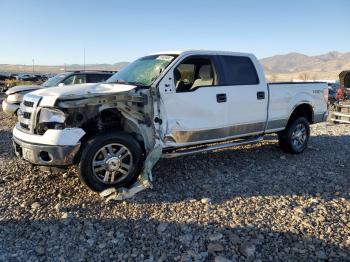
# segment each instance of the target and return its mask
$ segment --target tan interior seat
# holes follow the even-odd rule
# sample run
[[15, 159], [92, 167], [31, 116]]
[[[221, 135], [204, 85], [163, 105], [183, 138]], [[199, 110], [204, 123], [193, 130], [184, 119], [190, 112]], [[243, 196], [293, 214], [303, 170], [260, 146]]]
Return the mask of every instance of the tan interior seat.
[[199, 86], [209, 86], [213, 85], [213, 78], [211, 65], [202, 65], [199, 71], [199, 77], [200, 78], [196, 79], [191, 88], [192, 89]]

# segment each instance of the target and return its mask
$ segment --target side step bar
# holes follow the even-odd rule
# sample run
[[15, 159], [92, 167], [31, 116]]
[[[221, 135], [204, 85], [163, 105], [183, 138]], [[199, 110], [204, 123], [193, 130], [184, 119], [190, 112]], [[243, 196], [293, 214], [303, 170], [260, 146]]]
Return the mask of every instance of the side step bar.
[[214, 143], [195, 146], [188, 147], [184, 148], [176, 149], [172, 151], [163, 151], [163, 158], [173, 158], [177, 157], [182, 156], [199, 153], [216, 150], [230, 147], [243, 145], [247, 144], [251, 144], [259, 142], [263, 140], [263, 136], [254, 136], [256, 137], [251, 137], [244, 139], [225, 141], [227, 142], [222, 142], [214, 144], [212, 144]]

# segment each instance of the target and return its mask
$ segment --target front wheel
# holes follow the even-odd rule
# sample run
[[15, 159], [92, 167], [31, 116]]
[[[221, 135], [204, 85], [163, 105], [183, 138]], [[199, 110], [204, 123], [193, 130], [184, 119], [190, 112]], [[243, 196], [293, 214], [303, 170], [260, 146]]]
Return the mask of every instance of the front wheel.
[[296, 154], [302, 153], [306, 149], [310, 135], [310, 128], [309, 123], [307, 119], [303, 117], [298, 117], [288, 123], [286, 129], [278, 134], [279, 144], [281, 148], [285, 151], [289, 153]]
[[81, 180], [91, 189], [99, 192], [111, 187], [125, 187], [129, 186], [136, 181], [140, 171], [142, 150], [139, 144], [131, 135], [121, 132], [111, 134], [106, 134], [100, 135], [89, 141], [83, 150], [79, 166], [79, 175]]

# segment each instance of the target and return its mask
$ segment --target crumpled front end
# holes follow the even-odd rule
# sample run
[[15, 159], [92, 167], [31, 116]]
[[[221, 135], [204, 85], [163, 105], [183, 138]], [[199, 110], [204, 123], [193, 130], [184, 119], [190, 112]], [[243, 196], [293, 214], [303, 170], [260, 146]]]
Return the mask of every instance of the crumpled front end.
[[71, 117], [66, 123], [75, 126], [79, 125], [82, 128], [89, 134], [93, 135], [100, 130], [109, 129], [111, 124], [119, 128], [118, 129], [134, 135], [139, 142], [143, 144], [145, 153], [145, 158], [142, 169], [137, 181], [133, 185], [128, 188], [118, 188], [112, 187], [99, 193], [100, 195], [108, 200], [120, 200], [132, 197], [137, 193], [145, 189], [152, 187], [152, 169], [162, 155], [162, 148], [160, 140], [157, 137], [155, 128], [153, 124], [153, 100], [150, 89], [136, 89], [128, 91], [111, 94], [98, 96], [94, 95], [87, 95], [83, 98], [75, 98], [73, 95], [66, 98], [60, 98], [57, 106]]
[[45, 92], [41, 90], [30, 94], [26, 95], [19, 112], [19, 121], [13, 132], [14, 147], [18, 155], [30, 162], [37, 165], [49, 165], [58, 166], [78, 163], [83, 145], [90, 139], [102, 132], [115, 132], [122, 131], [131, 135], [142, 145], [145, 159], [143, 167], [136, 183], [129, 188], [110, 188], [100, 194], [108, 199], [123, 199], [131, 197], [141, 190], [151, 187], [152, 175], [151, 170], [161, 156], [162, 152], [161, 141], [157, 139], [155, 127], [153, 122], [154, 114], [152, 93], [150, 89], [121, 85], [104, 85], [98, 86], [81, 86], [80, 91], [75, 93], [68, 87], [59, 94], [59, 90], [49, 89]]

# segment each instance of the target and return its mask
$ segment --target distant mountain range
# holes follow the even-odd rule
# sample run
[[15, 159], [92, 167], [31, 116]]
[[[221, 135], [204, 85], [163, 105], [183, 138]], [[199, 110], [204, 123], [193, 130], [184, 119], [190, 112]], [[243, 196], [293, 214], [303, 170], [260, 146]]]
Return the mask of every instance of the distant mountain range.
[[303, 54], [297, 53], [291, 53], [284, 55], [278, 55], [266, 58], [261, 59], [261, 63], [262, 63], [267, 73], [291, 73], [308, 71], [321, 72], [340, 71], [346, 69], [350, 69], [350, 52], [342, 53], [334, 51], [326, 54], [315, 56], [308, 56]]
[[[281, 81], [297, 79], [307, 80], [328, 79], [337, 79], [339, 73], [343, 70], [350, 70], [350, 52], [343, 53], [334, 51], [322, 55], [314, 56], [309, 56], [298, 53], [290, 53], [283, 55], [277, 55], [270, 57], [264, 58], [260, 60], [267, 76], [270, 81]], [[65, 70], [70, 71], [83, 69], [83, 65], [73, 64], [74, 65], [58, 66], [49, 66], [39, 65], [35, 66], [35, 72], [53, 72], [57, 73]], [[119, 70], [129, 63], [127, 62], [119, 62], [114, 64], [89, 64], [85, 65], [85, 69], [90, 70]], [[9, 71], [16, 72], [32, 72], [32, 65], [18, 65], [0, 64], [0, 71], [5, 72]]]

